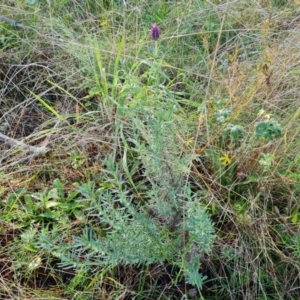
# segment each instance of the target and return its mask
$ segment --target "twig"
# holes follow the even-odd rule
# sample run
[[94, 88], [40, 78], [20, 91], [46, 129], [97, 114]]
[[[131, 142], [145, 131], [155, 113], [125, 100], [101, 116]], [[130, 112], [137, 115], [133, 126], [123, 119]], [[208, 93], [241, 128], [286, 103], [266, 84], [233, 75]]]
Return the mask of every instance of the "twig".
[[36, 154], [43, 154], [48, 151], [51, 150], [45, 147], [37, 147], [29, 145], [23, 142], [9, 137], [1, 133], [0, 134], [0, 140], [1, 140], [13, 147], [20, 147], [30, 151], [31, 153]]
[[4, 170], [5, 169], [25, 162], [36, 157], [38, 157], [44, 155], [50, 151], [50, 149], [45, 146], [39, 147], [31, 146], [23, 142], [9, 137], [1, 133], [0, 134], [0, 140], [3, 141], [12, 147], [19, 147], [24, 149], [30, 152], [31, 154], [18, 160], [12, 162], [4, 166], [0, 167], [0, 171]]

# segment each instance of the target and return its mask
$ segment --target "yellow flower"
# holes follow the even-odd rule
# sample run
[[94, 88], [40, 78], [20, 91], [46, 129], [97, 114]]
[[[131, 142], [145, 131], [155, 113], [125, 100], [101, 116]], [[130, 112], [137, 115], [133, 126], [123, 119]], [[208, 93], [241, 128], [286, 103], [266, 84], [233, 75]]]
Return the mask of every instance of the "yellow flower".
[[257, 115], [259, 117], [263, 115], [265, 115], [265, 113], [266, 113], [264, 109], [260, 109], [260, 110]]
[[191, 143], [194, 143], [194, 137], [190, 137], [192, 138], [188, 138], [188, 139], [184, 141], [184, 145], [187, 147], [189, 147], [193, 144]]
[[221, 158], [220, 156], [220, 160], [223, 165], [226, 166], [230, 164], [231, 164], [232, 160], [230, 156], [229, 152], [226, 152]]
[[108, 25], [108, 22], [106, 21], [102, 21], [100, 24], [101, 27], [104, 27]]

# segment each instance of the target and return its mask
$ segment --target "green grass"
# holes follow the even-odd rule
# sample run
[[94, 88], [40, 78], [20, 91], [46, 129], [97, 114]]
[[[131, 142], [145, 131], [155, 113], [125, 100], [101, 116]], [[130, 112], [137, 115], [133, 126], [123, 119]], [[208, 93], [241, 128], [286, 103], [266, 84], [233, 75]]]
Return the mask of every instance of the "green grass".
[[[19, 21], [33, 30], [0, 23], [0, 133], [0, 206], [0, 299], [283, 299], [299, 299], [300, 213], [300, 158], [298, 81], [299, 77], [299, 9], [296, 1], [227, 1], [125, 1], [63, 1], [14, 1], [3, 0], [0, 6], [2, 16]], [[157, 41], [151, 40], [150, 30], [153, 23], [158, 25], [162, 34]]]

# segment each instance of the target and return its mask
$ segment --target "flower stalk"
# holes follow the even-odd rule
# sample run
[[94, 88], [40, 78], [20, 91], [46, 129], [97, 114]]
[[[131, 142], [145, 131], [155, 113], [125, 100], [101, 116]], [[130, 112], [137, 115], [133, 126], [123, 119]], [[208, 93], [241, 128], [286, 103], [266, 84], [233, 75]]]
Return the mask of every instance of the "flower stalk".
[[152, 24], [151, 32], [151, 36], [152, 38], [155, 42], [155, 46], [154, 53], [156, 57], [158, 53], [158, 43], [157, 39], [158, 40], [160, 36], [160, 31], [157, 25], [157, 24], [153, 23], [155, 24]]

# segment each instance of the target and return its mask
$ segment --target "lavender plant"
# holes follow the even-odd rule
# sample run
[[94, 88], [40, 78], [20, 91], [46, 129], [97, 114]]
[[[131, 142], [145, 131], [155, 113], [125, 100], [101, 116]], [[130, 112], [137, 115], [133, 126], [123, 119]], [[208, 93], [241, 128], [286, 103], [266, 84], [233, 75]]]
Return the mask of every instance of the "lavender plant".
[[152, 24], [151, 33], [151, 34], [153, 40], [157, 40], [160, 36], [160, 31], [157, 25], [158, 24]]
[[[189, 165], [192, 158], [190, 151], [185, 151], [180, 141], [180, 136], [188, 134], [189, 128], [181, 123], [178, 114], [180, 108], [176, 101], [176, 96], [166, 86], [161, 84], [156, 80], [152, 81], [153, 76], [158, 78], [162, 76], [168, 81], [168, 76], [161, 71], [160, 60], [155, 59], [153, 65], [149, 64], [149, 69], [144, 78], [149, 79], [146, 85], [151, 94], [145, 93], [142, 99], [139, 88], [136, 97], [141, 101], [122, 107], [122, 115], [130, 115], [132, 122], [132, 150], [123, 136], [121, 138], [126, 149], [135, 152], [136, 156], [144, 170], [144, 176], [147, 183], [146, 199], [148, 203], [137, 205], [133, 196], [128, 193], [122, 169], [112, 155], [101, 163], [106, 166], [105, 172], [106, 178], [102, 187], [98, 188], [92, 183], [81, 184], [78, 188], [81, 198], [77, 200], [84, 208], [82, 217], [87, 220], [91, 219], [96, 220], [95, 228], [87, 226], [83, 229], [82, 233], [72, 238], [72, 242], [67, 245], [52, 243], [49, 232], [45, 232], [39, 237], [38, 248], [58, 254], [63, 267], [72, 267], [91, 270], [106, 267], [113, 267], [119, 265], [147, 265], [155, 263], [162, 263], [166, 261], [180, 268], [179, 274], [186, 276], [186, 280], [200, 290], [204, 279], [199, 272], [202, 256], [211, 252], [215, 237], [214, 228], [209, 216], [201, 205], [201, 195], [194, 193], [187, 182], [187, 177]], [[155, 53], [157, 54], [160, 31], [157, 25], [153, 23], [151, 31], [151, 36], [155, 43]], [[127, 157], [123, 157], [123, 167]], [[129, 174], [127, 163], [125, 168]]]
[[151, 32], [151, 36], [152, 38], [155, 42], [155, 46], [154, 55], [157, 56], [158, 54], [158, 44], [157, 40], [159, 39], [160, 35], [160, 31], [157, 25], [156, 24], [152, 24]]

